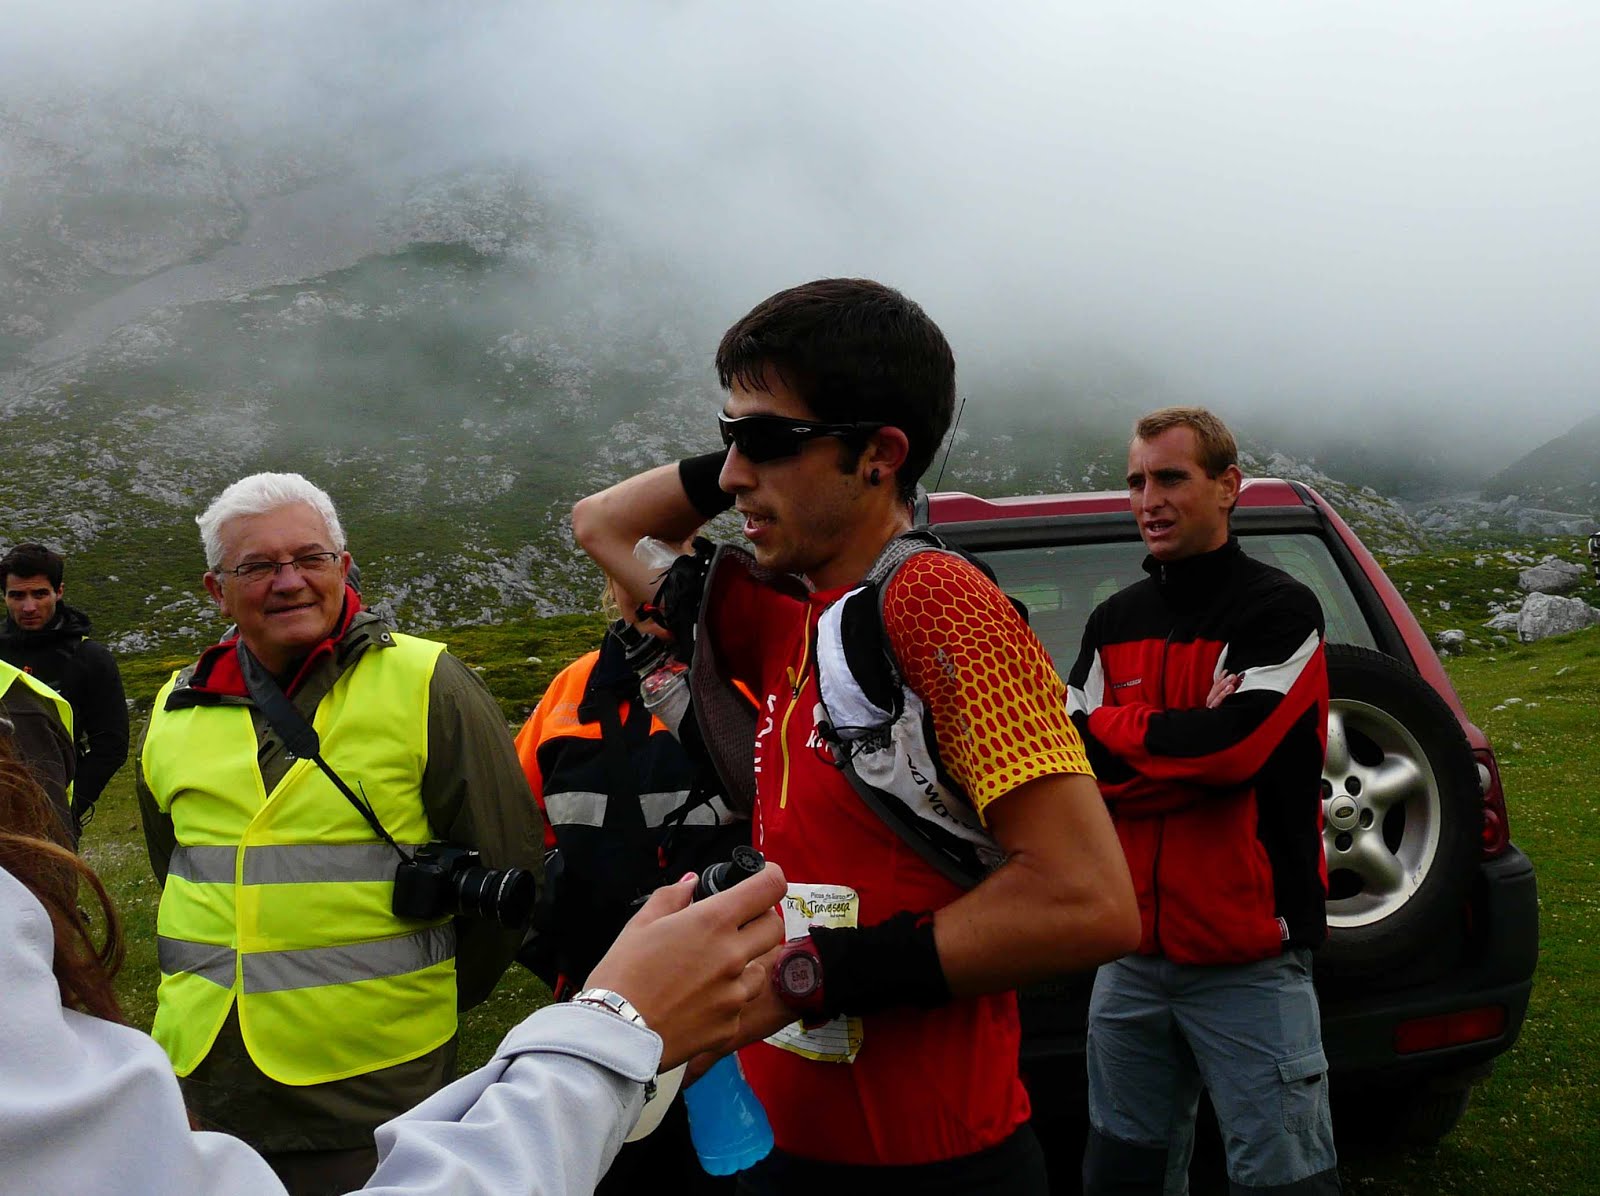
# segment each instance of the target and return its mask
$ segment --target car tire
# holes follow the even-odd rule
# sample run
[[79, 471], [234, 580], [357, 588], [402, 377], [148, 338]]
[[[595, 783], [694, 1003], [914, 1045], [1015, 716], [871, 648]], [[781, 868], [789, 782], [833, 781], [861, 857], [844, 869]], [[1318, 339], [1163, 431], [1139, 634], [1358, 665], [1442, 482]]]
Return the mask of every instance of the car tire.
[[1445, 967], [1464, 930], [1463, 906], [1481, 841], [1482, 802], [1475, 760], [1454, 711], [1412, 668], [1384, 654], [1351, 645], [1329, 644], [1326, 649], [1330, 696], [1328, 749], [1323, 772], [1324, 844], [1329, 876], [1328, 941], [1315, 956], [1318, 982], [1368, 981], [1380, 977], [1415, 983], [1421, 971]]
[[1468, 1108], [1473, 1089], [1469, 1082], [1455, 1087], [1439, 1087], [1426, 1084], [1401, 1086], [1393, 1089], [1363, 1090], [1358, 1101], [1335, 1101], [1333, 1116], [1336, 1136], [1343, 1143], [1357, 1143], [1361, 1148], [1394, 1149], [1426, 1149], [1436, 1146], [1457, 1124]]

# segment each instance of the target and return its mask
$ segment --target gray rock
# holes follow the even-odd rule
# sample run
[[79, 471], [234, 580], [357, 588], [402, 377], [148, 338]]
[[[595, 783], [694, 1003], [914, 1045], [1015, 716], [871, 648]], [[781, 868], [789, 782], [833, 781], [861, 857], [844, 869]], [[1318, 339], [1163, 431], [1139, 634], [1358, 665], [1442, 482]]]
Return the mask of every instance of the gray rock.
[[1452, 655], [1460, 654], [1464, 649], [1467, 639], [1465, 631], [1458, 629], [1441, 630], [1435, 637], [1435, 642], [1440, 652]]
[[1493, 631], [1499, 632], [1516, 631], [1519, 626], [1520, 616], [1517, 612], [1509, 611], [1501, 611], [1484, 623], [1483, 626]]
[[1518, 587], [1526, 593], [1543, 593], [1549, 595], [1567, 595], [1583, 584], [1586, 572], [1581, 565], [1562, 561], [1552, 556], [1548, 556], [1537, 565], [1521, 571], [1518, 578]]
[[1519, 616], [1518, 635], [1522, 642], [1533, 642], [1553, 635], [1567, 633], [1600, 623], [1600, 611], [1577, 598], [1565, 598], [1536, 592], [1529, 595]]

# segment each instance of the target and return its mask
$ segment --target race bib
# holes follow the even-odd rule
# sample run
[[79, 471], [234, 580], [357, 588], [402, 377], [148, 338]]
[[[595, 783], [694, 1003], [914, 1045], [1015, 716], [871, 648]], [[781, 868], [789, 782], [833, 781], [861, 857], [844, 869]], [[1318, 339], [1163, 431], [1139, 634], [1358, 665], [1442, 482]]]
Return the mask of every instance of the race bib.
[[[800, 938], [812, 927], [855, 927], [858, 923], [859, 896], [848, 886], [790, 883], [782, 903], [786, 939]], [[840, 1015], [817, 1027], [806, 1029], [798, 1020], [766, 1039], [766, 1043], [815, 1061], [847, 1063], [854, 1060], [862, 1044], [863, 1030], [860, 1017]]]

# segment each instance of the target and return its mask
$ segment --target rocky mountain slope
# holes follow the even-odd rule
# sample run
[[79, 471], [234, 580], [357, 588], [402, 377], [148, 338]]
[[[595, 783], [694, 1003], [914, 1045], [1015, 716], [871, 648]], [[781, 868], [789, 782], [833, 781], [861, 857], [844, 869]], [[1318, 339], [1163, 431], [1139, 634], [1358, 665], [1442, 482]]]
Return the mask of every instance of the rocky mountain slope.
[[1519, 459], [1489, 479], [1482, 488], [1485, 500], [1504, 500], [1510, 497], [1564, 511], [1576, 511], [1600, 518], [1600, 414], [1596, 414]]
[[[245, 145], [203, 112], [178, 104], [106, 109], [60, 103], [0, 111], [0, 409], [13, 455], [12, 483], [0, 491], [0, 542], [39, 538], [69, 553], [71, 597], [95, 615], [104, 637], [123, 649], [182, 651], [220, 629], [197, 581], [204, 567], [192, 518], [229, 480], [258, 469], [298, 469], [327, 487], [340, 503], [369, 596], [390, 601], [409, 626], [428, 627], [594, 608], [599, 579], [572, 546], [565, 518], [575, 498], [638, 469], [712, 446], [717, 395], [708, 357], [728, 313], [701, 311], [692, 278], [623, 251], [535, 179], [508, 167], [386, 171], [384, 181], [331, 172], [329, 158], [298, 147]], [[986, 494], [1118, 488], [1131, 410], [1149, 402], [1116, 386], [1065, 396], [1051, 377], [986, 377], [929, 483]], [[1368, 487], [1339, 480], [1245, 431], [1246, 471], [1303, 480], [1327, 496], [1381, 553], [1415, 553], [1439, 530]]]

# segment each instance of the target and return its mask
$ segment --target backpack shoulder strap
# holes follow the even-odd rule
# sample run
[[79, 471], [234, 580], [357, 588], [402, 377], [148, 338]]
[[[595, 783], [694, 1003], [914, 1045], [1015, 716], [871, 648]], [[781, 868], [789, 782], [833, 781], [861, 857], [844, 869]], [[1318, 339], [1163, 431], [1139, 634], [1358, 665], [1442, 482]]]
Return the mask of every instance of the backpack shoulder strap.
[[755, 783], [752, 764], [759, 712], [752, 700], [735, 688], [719, 655], [716, 637], [709, 631], [725, 592], [742, 585], [769, 585], [803, 598], [805, 589], [796, 579], [763, 569], [751, 554], [734, 545], [724, 544], [716, 547], [706, 571], [699, 607], [695, 614], [690, 682], [692, 729], [679, 735], [692, 750], [696, 739], [721, 781], [731, 811], [747, 817], [754, 811]]
[[920, 719], [922, 736], [930, 753], [927, 776], [918, 776], [927, 801], [914, 808], [896, 794], [879, 787], [864, 775], [858, 758], [864, 750], [899, 752], [890, 741], [896, 727], [907, 715], [903, 672], [887, 633], [884, 617], [884, 599], [893, 577], [910, 559], [928, 551], [963, 556], [932, 533], [921, 529], [902, 534], [889, 542], [869, 570], [861, 587], [838, 602], [830, 631], [843, 658], [833, 663], [849, 677], [849, 686], [829, 687], [822, 698], [831, 720], [847, 720], [858, 725], [844, 726], [837, 721], [825, 730], [839, 768], [863, 802], [925, 862], [955, 884], [970, 890], [993, 869], [988, 861], [999, 858], [999, 849], [985, 833], [947, 815], [944, 821], [928, 814], [941, 803], [933, 797], [939, 768], [931, 721], [924, 710]]

